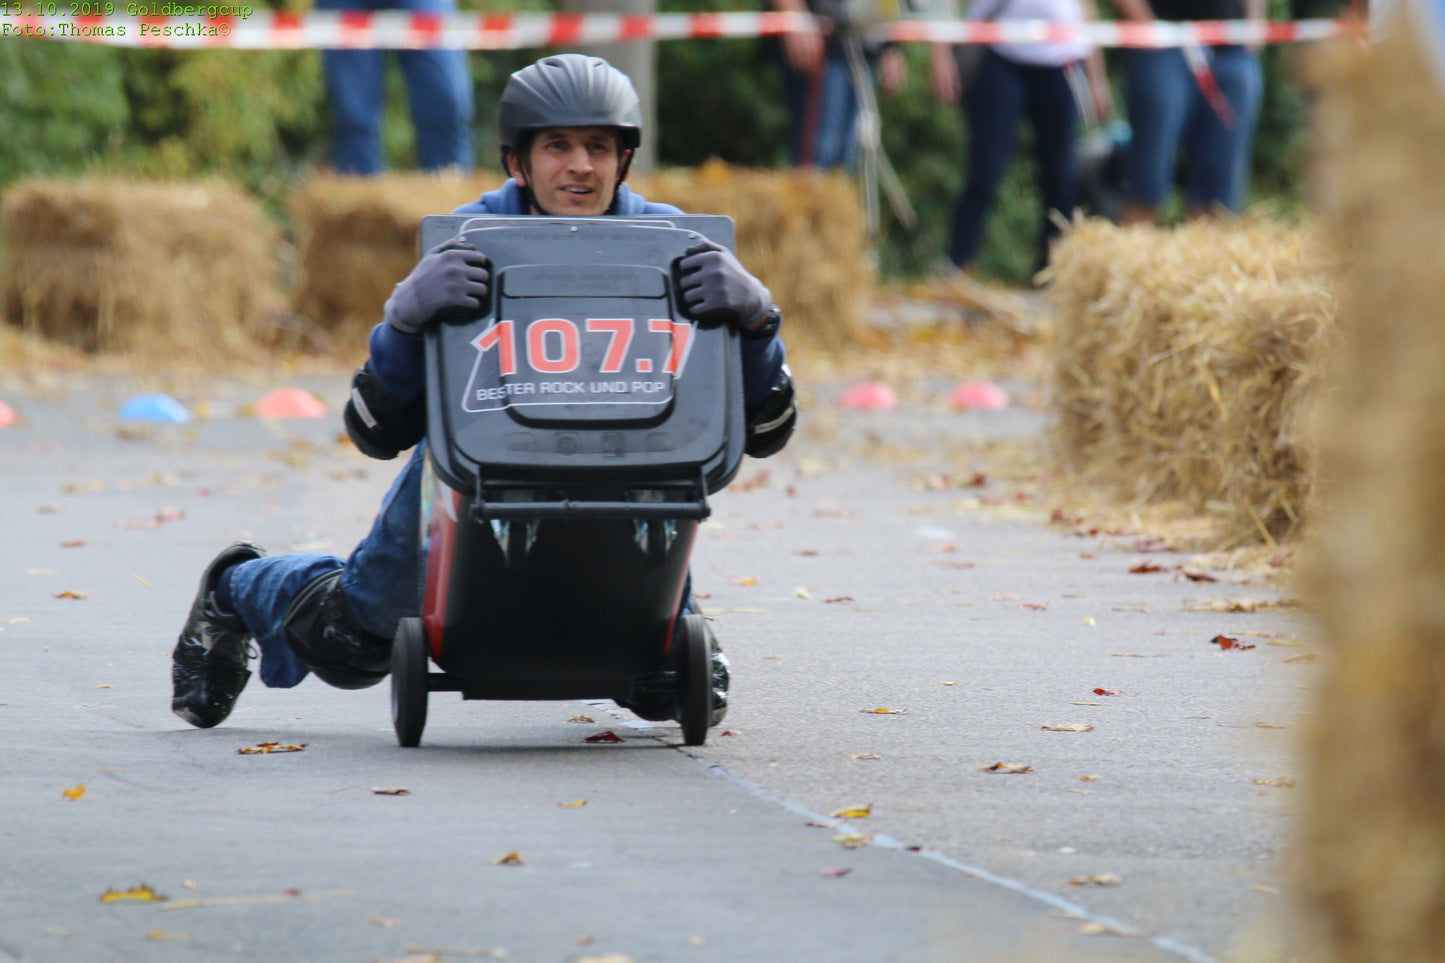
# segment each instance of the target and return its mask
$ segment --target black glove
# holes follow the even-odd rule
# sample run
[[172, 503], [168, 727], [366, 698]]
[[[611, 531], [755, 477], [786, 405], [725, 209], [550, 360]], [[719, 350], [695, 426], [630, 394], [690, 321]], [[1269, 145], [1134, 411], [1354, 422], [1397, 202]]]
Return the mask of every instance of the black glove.
[[689, 249], [677, 263], [681, 293], [688, 313], [697, 320], [730, 322], [745, 328], [754, 328], [761, 324], [772, 303], [770, 291], [743, 267], [731, 251], [711, 242], [704, 242]]
[[430, 250], [403, 281], [397, 284], [385, 307], [384, 318], [391, 326], [402, 333], [416, 335], [430, 322], [447, 313], [472, 317], [487, 306], [490, 276], [488, 259], [464, 240], [453, 238]]

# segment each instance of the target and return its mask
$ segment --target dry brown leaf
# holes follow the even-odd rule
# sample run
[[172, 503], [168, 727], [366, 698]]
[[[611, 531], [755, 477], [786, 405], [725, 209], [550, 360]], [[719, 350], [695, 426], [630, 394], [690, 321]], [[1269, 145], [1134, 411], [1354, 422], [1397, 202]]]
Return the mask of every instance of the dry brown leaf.
[[852, 873], [852, 868], [829, 867], [819, 870], [818, 875], [823, 877], [840, 878]]
[[254, 746], [237, 749], [237, 754], [265, 754], [303, 751], [308, 744], [282, 744], [273, 741], [260, 743]]
[[1249, 650], [1257, 647], [1253, 644], [1248, 644], [1242, 643], [1239, 639], [1220, 634], [1210, 640], [1211, 643], [1219, 646], [1221, 650]]
[[864, 805], [841, 809], [832, 813], [832, 818], [844, 819], [867, 818], [871, 816], [872, 803]]
[[1273, 780], [1264, 780], [1258, 779], [1252, 780], [1253, 784], [1261, 786], [1276, 788], [1293, 788], [1296, 784], [1294, 779], [1287, 777], [1280, 777]]
[[587, 804], [587, 800], [584, 798], [568, 803], [559, 803], [555, 804], [558, 808], [571, 809], [579, 808]]
[[824, 599], [825, 604], [851, 603], [856, 600], [850, 596], [840, 596], [838, 597]]
[[86, 784], [79, 784], [74, 787], [69, 789], [63, 790], [62, 797], [68, 801], [74, 801], [78, 800], [84, 795], [86, 788]]
[[908, 709], [894, 709], [882, 707], [878, 708], [861, 710], [860, 711], [866, 714], [906, 714]]
[[185, 933], [170, 933], [160, 929], [153, 929], [144, 934], [145, 939], [156, 941], [165, 941], [186, 942], [191, 940], [190, 935]]
[[1121, 877], [1111, 873], [1101, 873], [1074, 877], [1067, 881], [1069, 885], [1084, 887], [1111, 887], [1120, 885], [1122, 881]]
[[881, 759], [881, 755], [875, 752], [863, 752], [849, 755], [848, 758], [862, 760], [876, 760]]
[[750, 576], [746, 577], [736, 577], [731, 580], [732, 584], [745, 587], [749, 587], [758, 584], [758, 578]]
[[512, 851], [494, 861], [496, 865], [511, 866], [523, 865], [524, 861], [517, 851]]
[[57, 593], [53, 593], [52, 597], [58, 599], [81, 600], [89, 598], [90, 593], [86, 591], [68, 590]]
[[570, 723], [595, 723], [594, 719], [586, 715], [579, 714], [565, 720]]
[[1033, 767], [1025, 764], [1015, 763], [1007, 763], [999, 762], [989, 766], [981, 767], [980, 771], [987, 773], [1017, 774], [1030, 773], [1034, 773]]
[[1034, 725], [1032, 726], [1046, 731], [1065, 732], [1088, 732], [1094, 730], [1094, 726], [1090, 724], [1078, 723], [1069, 723], [1071, 724], [1053, 725]]
[[587, 737], [583, 740], [586, 743], [621, 743], [625, 741], [623, 738], [617, 735], [611, 730], [607, 730]]
[[370, 790], [374, 794], [396, 796], [411, 795], [411, 790], [400, 787], [374, 787]]

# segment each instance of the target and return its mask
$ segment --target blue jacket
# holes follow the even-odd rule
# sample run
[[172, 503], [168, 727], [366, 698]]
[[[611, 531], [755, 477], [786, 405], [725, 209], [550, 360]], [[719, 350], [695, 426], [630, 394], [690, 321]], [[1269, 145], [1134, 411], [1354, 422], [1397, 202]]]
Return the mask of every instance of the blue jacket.
[[[382, 384], [402, 401], [411, 401], [422, 393], [424, 377], [423, 341], [421, 337], [403, 334], [383, 321], [374, 327], [370, 336], [370, 368]], [[741, 339], [745, 408], [752, 410], [762, 403], [779, 380], [785, 357], [785, 348], [779, 337], [761, 341]], [[480, 199], [457, 208], [455, 214], [525, 215], [530, 213], [525, 203], [520, 186], [510, 178], [501, 188], [483, 194]], [[629, 216], [648, 214], [679, 214], [684, 212], [672, 205], [650, 202], [624, 185], [619, 185], [612, 215]]]

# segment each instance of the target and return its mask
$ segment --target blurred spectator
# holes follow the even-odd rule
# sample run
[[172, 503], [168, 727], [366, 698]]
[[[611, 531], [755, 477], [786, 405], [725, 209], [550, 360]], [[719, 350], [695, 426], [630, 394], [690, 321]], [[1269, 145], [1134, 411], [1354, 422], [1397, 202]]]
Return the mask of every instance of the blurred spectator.
[[[1013, 152], [1020, 122], [1026, 114], [1032, 128], [1043, 206], [1035, 271], [1047, 264], [1049, 240], [1058, 233], [1054, 211], [1069, 217], [1075, 206], [1076, 172], [1075, 146], [1080, 126], [1081, 102], [1099, 118], [1110, 111], [1110, 96], [1100, 54], [1088, 40], [1039, 43], [990, 45], [982, 54], [971, 82], [964, 46], [933, 45], [930, 76], [935, 94], [944, 104], [963, 102], [969, 128], [966, 182], [955, 211], [948, 257], [960, 269], [969, 269], [979, 252], [988, 215]], [[1069, 25], [1095, 19], [1093, 0], [975, 0], [967, 15], [970, 20], [1040, 20]]]
[[[475, 161], [471, 127], [473, 114], [471, 82], [465, 51], [444, 49], [395, 51], [407, 86], [411, 119], [416, 133], [417, 166], [426, 171], [454, 167], [470, 172]], [[333, 166], [341, 174], [375, 175], [385, 168], [381, 139], [381, 126], [385, 103], [385, 51], [376, 50], [328, 49], [322, 54], [333, 123]], [[455, 10], [455, 0], [317, 0], [315, 9], [372, 11], [396, 9], [447, 14]]]
[[[1246, 193], [1253, 138], [1263, 93], [1262, 71], [1256, 51], [1243, 45], [1121, 50], [1131, 142], [1125, 163], [1125, 198], [1121, 212], [1123, 223], [1154, 223], [1158, 218], [1160, 205], [1172, 194], [1179, 153], [1183, 153], [1183, 186], [1186, 215], [1191, 218], [1204, 216], [1218, 209], [1241, 211]], [[1115, 0], [1126, 19], [1137, 22], [1258, 19], [1264, 16], [1264, 0]]]
[[[777, 55], [783, 75], [785, 99], [790, 115], [790, 157], [794, 166], [813, 166], [824, 169], [853, 169], [858, 155], [857, 121], [858, 105], [843, 40], [848, 26], [844, 0], [769, 0], [774, 10], [814, 14], [823, 20], [822, 31], [784, 34]], [[893, 93], [902, 86], [905, 71], [901, 53], [895, 48], [865, 41], [863, 48], [870, 69], [876, 70], [884, 92]]]

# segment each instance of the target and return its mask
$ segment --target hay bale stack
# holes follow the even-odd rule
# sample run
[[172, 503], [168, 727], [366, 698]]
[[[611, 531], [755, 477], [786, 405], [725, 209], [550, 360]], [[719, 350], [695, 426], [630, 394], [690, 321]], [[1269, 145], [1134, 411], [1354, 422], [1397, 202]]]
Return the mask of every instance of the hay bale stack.
[[1059, 315], [1052, 383], [1055, 450], [1065, 470], [1124, 499], [1143, 501], [1184, 500], [1196, 507], [1227, 511], [1228, 542], [1278, 538], [1298, 525], [1314, 478], [1305, 422], [1336, 327], [1332, 261], [1308, 231], [1252, 219], [1195, 222], [1172, 230], [1121, 228], [1100, 220], [1077, 222], [1055, 248], [1051, 297]]
[[345, 342], [363, 339], [371, 326], [381, 319], [383, 307], [395, 284], [406, 277], [418, 259], [418, 228], [422, 216], [447, 213], [501, 184], [501, 175], [445, 173], [392, 173], [372, 178], [320, 175], [312, 177], [292, 194], [287, 205], [298, 236], [299, 258], [302, 273], [295, 299], [297, 313]]
[[1326, 963], [1433, 963], [1445, 958], [1445, 430], [1445, 231], [1445, 180], [1439, 176], [1439, 144], [1445, 141], [1445, 92], [1431, 83], [1413, 31], [1396, 22], [1392, 42], [1341, 50], [1315, 70], [1320, 91], [1317, 131], [1321, 176], [1316, 180], [1331, 226], [1347, 256], [1341, 325], [1344, 343], [1320, 432], [1324, 475], [1312, 590], [1329, 653], [1308, 736], [1309, 788], [1297, 882], [1320, 940], [1299, 958]]
[[0, 217], [5, 256], [0, 275], [0, 298], [7, 322], [32, 334], [94, 352], [122, 352], [197, 359], [250, 352], [284, 303], [277, 286], [277, 231], [258, 207], [239, 187], [219, 182], [150, 183], [110, 178], [81, 180], [33, 179], [17, 183], [6, 192]]
[[650, 200], [673, 204], [688, 212], [727, 214], [735, 220], [739, 259], [767, 285], [786, 315], [785, 334], [790, 345], [806, 345], [836, 352], [854, 346], [862, 335], [875, 287], [875, 273], [869, 256], [864, 217], [856, 184], [843, 174], [806, 171], [764, 171], [733, 168], [712, 160], [696, 169], [676, 169], [633, 179], [633, 186]]

